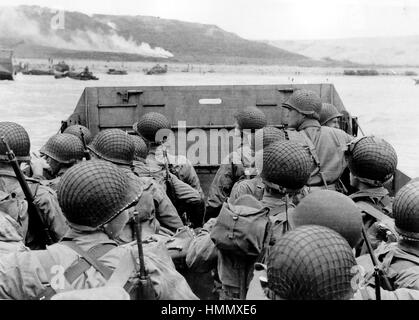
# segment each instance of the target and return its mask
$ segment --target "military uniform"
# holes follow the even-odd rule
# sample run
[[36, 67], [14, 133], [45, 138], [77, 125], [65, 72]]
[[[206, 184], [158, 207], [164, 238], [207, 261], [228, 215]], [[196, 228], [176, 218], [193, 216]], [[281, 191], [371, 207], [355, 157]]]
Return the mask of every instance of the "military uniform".
[[[6, 147], [0, 142], [0, 160], [1, 164], [0, 175], [0, 189], [2, 193], [2, 198], [0, 202], [1, 209], [17, 222], [19, 229], [17, 231], [22, 237], [25, 244], [32, 249], [36, 249], [43, 246], [42, 239], [38, 239], [36, 235], [37, 231], [30, 228], [29, 222], [28, 206], [23, 191], [15, 174], [12, 168], [8, 163], [8, 159], [6, 155]], [[49, 188], [41, 185], [37, 180], [26, 178], [27, 183], [33, 194], [35, 204], [40, 210], [43, 221], [49, 230], [53, 241], [59, 241], [66, 232], [68, 227], [64, 216], [58, 203], [56, 193]], [[5, 139], [14, 153], [18, 161], [29, 161], [30, 142], [29, 137], [25, 129], [21, 126], [12, 122], [0, 122], [0, 135], [5, 137]]]
[[313, 171], [310, 179], [308, 185], [314, 189], [319, 188], [325, 188], [326, 183], [328, 189], [336, 190], [339, 179], [347, 166], [344, 154], [347, 144], [354, 138], [341, 130], [329, 127], [322, 127], [319, 122], [320, 114], [322, 107], [322, 103], [319, 96], [314, 92], [306, 90], [296, 90], [282, 106], [288, 109], [293, 109], [305, 116], [304, 120], [293, 130], [288, 131], [289, 140], [295, 140], [308, 148], [313, 158]]
[[[137, 273], [137, 263], [138, 253], [133, 243], [118, 247], [112, 236], [116, 236], [121, 228], [121, 221], [116, 220], [139, 201], [138, 208], [142, 210], [141, 197], [145, 194], [138, 194], [130, 188], [131, 181], [113, 164], [99, 160], [86, 161], [70, 168], [63, 177], [58, 192], [60, 204], [70, 224], [71, 228], [62, 241], [43, 250], [8, 254], [2, 257], [0, 264], [0, 298], [9, 299], [34, 299], [49, 297], [51, 293], [106, 286], [107, 281], [114, 283], [114, 274], [120, 275], [119, 281], [126, 276], [128, 280]], [[159, 243], [144, 244], [144, 256], [145, 266], [151, 281], [156, 299], [196, 299], [183, 277], [176, 271], [166, 249]], [[124, 280], [119, 286], [126, 285]]]
[[118, 129], [109, 129], [99, 132], [88, 147], [94, 155], [100, 158], [113, 163], [119, 166], [129, 178], [132, 183], [131, 187], [136, 192], [144, 189], [148, 191], [153, 195], [154, 205], [154, 212], [155, 216], [161, 225], [175, 232], [179, 228], [184, 227], [183, 223], [171, 201], [157, 183], [150, 178], [143, 178], [139, 177], [132, 171], [131, 166], [133, 162], [135, 149], [134, 143], [126, 133]]
[[[351, 184], [359, 190], [349, 196], [358, 204], [363, 213], [363, 222], [373, 249], [377, 248], [381, 240], [387, 241], [387, 237], [379, 234], [377, 223], [383, 223], [392, 229], [394, 223], [392, 220], [392, 205], [393, 199], [389, 196], [388, 191], [382, 186], [394, 175], [397, 165], [397, 155], [394, 149], [389, 143], [382, 139], [371, 136], [366, 136], [352, 142], [349, 147], [346, 153], [351, 174]], [[362, 242], [357, 249], [357, 254], [360, 255], [367, 253], [367, 246]]]
[[216, 217], [220, 210], [224, 201], [229, 197], [234, 184], [242, 179], [251, 179], [257, 175], [254, 158], [255, 152], [255, 146], [251, 147], [254, 142], [254, 136], [253, 132], [249, 137], [244, 137], [243, 130], [256, 130], [264, 128], [267, 124], [267, 120], [265, 114], [259, 109], [255, 107], [248, 107], [238, 111], [234, 116], [238, 127], [241, 133], [241, 143], [238, 149], [229, 154], [222, 162], [210, 186], [206, 203], [206, 220], [212, 217]]
[[[418, 221], [419, 207], [419, 181], [411, 181], [399, 190], [395, 197], [392, 208], [395, 224], [395, 229], [398, 235], [398, 242], [380, 244], [374, 252], [378, 260], [383, 271], [387, 274], [394, 289], [402, 288], [419, 289], [419, 250], [418, 246], [419, 234], [419, 225]], [[359, 263], [366, 269], [366, 279], [368, 282], [372, 278], [373, 266], [365, 255], [358, 258]]]

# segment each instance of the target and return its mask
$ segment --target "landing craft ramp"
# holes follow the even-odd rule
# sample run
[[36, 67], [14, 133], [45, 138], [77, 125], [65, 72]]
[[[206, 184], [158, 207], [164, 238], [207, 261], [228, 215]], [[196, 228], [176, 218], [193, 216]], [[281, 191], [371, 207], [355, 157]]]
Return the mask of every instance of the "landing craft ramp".
[[[320, 96], [323, 102], [334, 104], [339, 111], [344, 113], [341, 123], [341, 128], [350, 134], [357, 136], [357, 127], [356, 122], [347, 111], [333, 84], [292, 84], [288, 85], [226, 85], [204, 86], [143, 86], [121, 87], [86, 87], [73, 113], [66, 121], [68, 125], [81, 124], [89, 128], [94, 135], [100, 131], [111, 128], [118, 128], [134, 134], [132, 126], [146, 112], [158, 112], [164, 114], [171, 122], [176, 136], [179, 131], [179, 121], [184, 121], [185, 128], [187, 133], [194, 129], [201, 129], [206, 133], [207, 141], [206, 159], [201, 157], [192, 161], [200, 178], [204, 193], [208, 188], [219, 165], [211, 157], [211, 153], [218, 152], [217, 159], [220, 161], [222, 155], [221, 144], [214, 150], [214, 141], [210, 140], [210, 130], [233, 130], [234, 114], [237, 110], [250, 106], [256, 106], [263, 110], [267, 117], [269, 125], [282, 126], [284, 121], [285, 110], [279, 106], [297, 89], [306, 89], [314, 91]], [[410, 178], [398, 170], [394, 181], [388, 187], [393, 193], [406, 183]], [[195, 143], [193, 139], [187, 142], [186, 149]]]

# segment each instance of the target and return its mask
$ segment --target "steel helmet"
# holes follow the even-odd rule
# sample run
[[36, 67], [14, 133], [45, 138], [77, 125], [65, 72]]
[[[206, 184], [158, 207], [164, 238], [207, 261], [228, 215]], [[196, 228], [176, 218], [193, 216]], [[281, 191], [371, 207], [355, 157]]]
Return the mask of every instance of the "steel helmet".
[[143, 138], [137, 135], [130, 135], [133, 141], [135, 146], [134, 159], [136, 160], [139, 158], [144, 159], [147, 157], [148, 153], [148, 148]]
[[403, 237], [408, 239], [412, 239], [415, 241], [419, 241], [419, 181], [414, 181], [407, 184], [400, 189], [397, 193], [394, 199], [392, 210], [395, 222], [396, 231]]
[[[10, 148], [16, 156], [17, 160], [24, 161], [30, 161], [30, 141], [29, 136], [26, 130], [20, 125], [16, 123], [12, 122], [0, 122], [0, 138], [4, 137]], [[0, 139], [0, 161], [10, 161], [6, 154], [7, 150], [3, 142]]]
[[61, 178], [58, 189], [58, 200], [64, 214], [69, 222], [79, 225], [92, 227], [95, 228], [107, 223], [132, 204], [136, 200], [138, 199], [138, 195], [134, 192], [135, 188], [130, 185], [130, 180], [125, 173], [114, 164], [102, 160], [94, 159], [89, 161], [84, 161], [77, 164], [68, 169]]
[[44, 154], [58, 162], [66, 164], [70, 164], [82, 159], [84, 155], [84, 148], [82, 142], [75, 135], [63, 133], [59, 133], [51, 137], [41, 149], [39, 153]]
[[134, 143], [132, 139], [127, 133], [119, 129], [108, 129], [98, 133], [88, 147], [96, 156], [105, 160], [110, 161], [116, 164], [129, 165], [133, 164], [135, 148]]
[[282, 191], [296, 191], [302, 188], [307, 182], [311, 173], [311, 159], [307, 151], [299, 144], [289, 141], [276, 141], [263, 150], [263, 167], [261, 171], [261, 176], [267, 186], [275, 188], [277, 187], [287, 189]]
[[352, 273], [356, 262], [351, 248], [343, 237], [336, 232], [326, 227], [320, 226], [307, 225], [288, 232], [281, 237], [271, 248], [267, 260], [267, 269], [268, 287], [270, 291], [282, 299], [291, 300], [339, 300], [352, 298], [354, 291], [351, 285]]
[[360, 181], [375, 185], [380, 185], [390, 179], [394, 175], [397, 165], [397, 154], [393, 147], [386, 140], [373, 136], [367, 136], [353, 141], [349, 146], [347, 153], [348, 166], [351, 172], [354, 176], [358, 177]]
[[319, 120], [320, 118], [320, 114], [322, 107], [322, 102], [319, 96], [315, 92], [303, 89], [300, 89], [293, 92], [289, 99], [282, 104], [282, 106], [289, 109], [293, 109], [306, 116], [312, 118]]
[[265, 115], [261, 110], [256, 107], [254, 107], [250, 106], [243, 109], [238, 110], [235, 114], [234, 116], [241, 130], [248, 129], [260, 129], [266, 126], [267, 122], [267, 120]]
[[82, 140], [81, 133], [82, 131], [83, 133], [86, 145], [90, 144], [93, 138], [91, 133], [89, 129], [87, 127], [80, 125], [71, 125], [65, 129], [63, 133], [71, 134], [76, 136], [81, 140]]
[[256, 131], [254, 139], [252, 141], [252, 149], [256, 151], [257, 151], [261, 150], [260, 143], [264, 149], [267, 147], [272, 143], [276, 141], [284, 141], [286, 140], [286, 136], [284, 130], [279, 129], [275, 127], [270, 126], [266, 126], [266, 127], [260, 129]]
[[342, 115], [334, 105], [327, 103], [323, 103], [322, 106], [320, 114], [320, 119], [319, 121], [321, 125], [324, 125], [329, 121], [335, 118], [343, 116]]
[[163, 114], [155, 112], [150, 112], [143, 115], [133, 126], [134, 130], [147, 140], [151, 142], [161, 142], [159, 141], [155, 141], [157, 137], [156, 136], [159, 130], [166, 129], [171, 129], [171, 125], [169, 121]]
[[290, 217], [291, 224], [295, 227], [306, 225], [319, 225], [327, 227], [334, 230], [344, 237], [353, 249], [358, 244], [362, 237], [362, 219], [361, 212], [353, 200], [346, 196], [338, 192], [330, 190], [319, 190], [311, 193], [302, 199], [295, 209]]

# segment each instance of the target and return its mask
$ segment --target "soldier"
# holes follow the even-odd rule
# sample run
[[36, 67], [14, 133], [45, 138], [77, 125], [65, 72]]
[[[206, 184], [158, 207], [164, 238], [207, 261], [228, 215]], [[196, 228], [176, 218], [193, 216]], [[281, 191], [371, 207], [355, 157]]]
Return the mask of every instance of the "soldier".
[[314, 92], [302, 89], [295, 91], [286, 102], [281, 105], [288, 110], [288, 126], [291, 130], [288, 131], [289, 139], [295, 140], [304, 145], [309, 149], [313, 158], [313, 172], [308, 184], [312, 189], [321, 188], [344, 191], [344, 188], [339, 179], [347, 166], [344, 155], [344, 151], [347, 145], [353, 138], [342, 130], [329, 127], [321, 126], [319, 121], [322, 104], [320, 97]]
[[[287, 212], [287, 207], [292, 207], [291, 201], [287, 201], [288, 193], [297, 193], [306, 184], [311, 172], [311, 164], [309, 155], [303, 147], [293, 142], [287, 141], [278, 141], [273, 143], [263, 151], [263, 168], [261, 174], [265, 188], [265, 192], [262, 200], [258, 201], [250, 195], [243, 195], [234, 202], [227, 201], [235, 206], [245, 207], [254, 214], [264, 209], [269, 209], [269, 219], [273, 226], [268, 235], [269, 239], [267, 244], [271, 245], [276, 237], [280, 237], [286, 230]], [[243, 296], [243, 292], [246, 292], [250, 280], [249, 274], [256, 259], [249, 254], [238, 255], [218, 249], [212, 240], [214, 227], [220, 216], [209, 220], [191, 243], [186, 260], [188, 267], [197, 272], [207, 272], [216, 266], [222, 286], [220, 295], [222, 299], [237, 299]], [[258, 235], [249, 232], [248, 236], [257, 239]], [[262, 251], [268, 248], [264, 245], [259, 249], [263, 250], [258, 254], [263, 257]], [[224, 208], [230, 205], [224, 204], [220, 214], [222, 216]], [[224, 215], [221, 221], [225, 221]], [[234, 234], [234, 223], [232, 232]]]
[[81, 132], [83, 133], [86, 145], [90, 144], [93, 138], [93, 137], [90, 131], [87, 127], [80, 125], [71, 125], [65, 129], [63, 133], [70, 134], [77, 136], [81, 141], [82, 139]]
[[[20, 234], [25, 244], [32, 249], [37, 249], [44, 246], [43, 240], [38, 237], [39, 230], [34, 229], [34, 224], [29, 216], [28, 205], [25, 199], [25, 195], [6, 154], [7, 151], [4, 143], [0, 142], [0, 188], [2, 195], [0, 202], [0, 208], [6, 213], [16, 222], [15, 227], [19, 226], [18, 234]], [[62, 238], [67, 230], [66, 220], [58, 203], [56, 193], [51, 189], [45, 186], [40, 185], [39, 181], [34, 179], [26, 178], [35, 200], [35, 204], [40, 210], [44, 226], [48, 227], [52, 240], [56, 242]], [[9, 122], [0, 122], [0, 137], [4, 137], [11, 149], [14, 153], [19, 163], [30, 161], [30, 139], [25, 129], [17, 123]]]
[[[399, 238], [397, 242], [383, 243], [374, 252], [382, 270], [389, 278], [391, 283], [395, 289], [402, 288], [407, 288], [419, 290], [419, 198], [419, 181], [412, 181], [400, 189], [396, 195], [394, 201], [392, 208], [395, 224], [395, 228]], [[366, 254], [358, 258], [358, 263], [366, 269], [366, 282], [374, 282], [372, 274], [373, 272], [373, 267]]]
[[[54, 294], [72, 290], [102, 287], [109, 282], [115, 281], [114, 272], [120, 276], [119, 281], [127, 280], [129, 284], [134, 284], [130, 279], [135, 279], [138, 266], [138, 253], [136, 245], [130, 244], [118, 246], [114, 240], [129, 218], [129, 211], [142, 209], [142, 200], [146, 193], [130, 186], [131, 180], [116, 166], [100, 159], [80, 163], [72, 167], [63, 175], [58, 192], [59, 202], [71, 227], [65, 238], [60, 242], [41, 250], [4, 255], [0, 262], [0, 299], [29, 299], [48, 298]], [[196, 299], [183, 277], [175, 269], [166, 249], [159, 243], [143, 243], [145, 267], [148, 272], [157, 299]]]
[[[268, 126], [263, 128], [256, 131], [255, 136], [252, 142], [252, 149], [255, 153], [255, 157], [259, 157], [257, 155], [264, 152], [262, 151], [272, 143], [276, 141], [282, 140], [286, 140], [285, 134], [284, 130], [279, 129], [275, 127]], [[241, 180], [235, 183], [232, 189], [230, 196], [230, 201], [234, 201], [244, 194], [250, 194], [256, 198], [256, 199], [261, 200], [263, 196], [265, 186], [264, 185], [262, 179], [259, 174], [257, 176], [251, 179], [247, 179]], [[262, 142], [262, 148], [255, 146], [261, 142]]]
[[267, 282], [264, 289], [268, 298], [272, 300], [348, 300], [353, 298], [355, 291], [352, 285], [353, 271], [356, 264], [351, 248], [343, 237], [331, 229], [321, 226], [306, 225], [289, 232], [279, 239], [270, 252], [267, 261]]
[[[132, 167], [134, 157], [135, 147], [133, 142], [129, 135], [120, 129], [108, 129], [98, 133], [88, 147], [94, 157], [108, 161], [118, 165], [133, 182], [137, 190], [147, 190], [153, 194], [155, 210], [155, 217], [149, 217], [151, 225], [156, 229], [153, 233], [157, 232], [158, 228], [154, 219], [156, 217], [160, 225], [174, 232], [179, 228], [184, 226], [175, 208], [167, 196], [157, 183], [150, 178], [139, 177], [133, 172]], [[133, 237], [127, 237], [126, 242], [132, 241]], [[129, 233], [129, 227], [125, 230]]]
[[163, 137], [158, 137], [166, 130], [170, 130], [171, 126], [167, 118], [159, 113], [151, 112], [142, 116], [137, 123], [133, 125], [134, 129], [144, 138], [148, 145], [148, 152], [145, 162], [136, 162], [134, 170], [138, 176], [153, 177], [165, 190], [171, 199], [180, 214], [186, 213], [186, 219], [195, 227], [201, 227], [205, 210], [204, 195], [200, 182], [195, 170], [189, 160], [183, 156], [175, 156], [168, 153], [165, 143], [163, 143]]
[[338, 129], [340, 129], [339, 119], [344, 115], [340, 114], [334, 105], [327, 103], [323, 103], [322, 106], [320, 114], [320, 119], [319, 121], [322, 126], [326, 126]]
[[221, 208], [224, 201], [229, 197], [234, 184], [242, 179], [251, 179], [257, 175], [254, 165], [254, 153], [251, 148], [252, 136], [245, 136], [245, 131], [250, 130], [255, 130], [260, 129], [266, 126], [267, 122], [265, 114], [259, 109], [255, 107], [247, 107], [238, 111], [235, 115], [236, 122], [235, 127], [241, 137], [241, 144], [238, 149], [228, 155], [222, 162], [211, 184], [206, 204], [206, 220], [217, 216]]
[[[350, 184], [358, 191], [350, 195], [351, 199], [354, 200], [363, 212], [363, 222], [373, 248], [375, 249], [382, 240], [388, 240], [384, 228], [380, 227], [380, 223], [387, 224], [389, 228], [395, 223], [390, 219], [392, 215], [391, 211], [392, 199], [383, 185], [391, 180], [395, 172], [397, 165], [397, 155], [393, 147], [383, 139], [371, 136], [367, 136], [356, 140], [351, 143], [346, 153], [350, 175]], [[362, 255], [368, 252], [366, 246], [363, 242], [357, 248], [357, 255]]]
[[[60, 133], [51, 137], [41, 149], [40, 152], [45, 158], [49, 166], [49, 173], [52, 178], [51, 180], [44, 180], [43, 183], [56, 191], [61, 177], [69, 167], [82, 160], [84, 155], [84, 150], [82, 142], [74, 135], [65, 133], [61, 134]], [[33, 177], [38, 177], [42, 179], [42, 176], [34, 172]]]

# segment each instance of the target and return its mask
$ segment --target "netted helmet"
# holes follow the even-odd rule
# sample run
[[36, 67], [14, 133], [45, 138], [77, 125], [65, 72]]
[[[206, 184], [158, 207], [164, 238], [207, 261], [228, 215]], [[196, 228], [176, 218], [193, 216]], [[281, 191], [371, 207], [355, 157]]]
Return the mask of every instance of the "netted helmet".
[[323, 103], [322, 106], [320, 114], [320, 119], [319, 121], [321, 125], [324, 125], [329, 121], [335, 118], [343, 116], [342, 115], [334, 105], [327, 103]]
[[320, 118], [320, 114], [322, 107], [322, 102], [319, 96], [315, 92], [308, 90], [300, 89], [293, 92], [289, 99], [282, 104], [282, 106], [289, 109], [293, 109], [306, 116], [312, 118], [319, 120]]
[[360, 181], [375, 185], [380, 185], [390, 179], [394, 175], [397, 165], [397, 154], [393, 147], [386, 140], [373, 136], [367, 136], [354, 141], [350, 144], [347, 153], [348, 167], [353, 175], [359, 178]]
[[93, 160], [81, 162], [68, 169], [61, 178], [58, 189], [58, 200], [64, 214], [69, 222], [74, 224], [96, 228], [110, 221], [125, 209], [137, 198], [133, 188], [130, 184], [130, 180], [123, 171], [113, 164], [102, 160], [94, 159]]
[[60, 133], [51, 137], [46, 143], [40, 150], [40, 153], [46, 155], [51, 158], [60, 163], [69, 164], [75, 163], [83, 158], [84, 154], [84, 148], [82, 143], [79, 138], [74, 135], [64, 133]]
[[81, 141], [82, 139], [81, 132], [83, 132], [84, 137], [86, 145], [90, 144], [93, 138], [93, 137], [90, 131], [87, 127], [80, 125], [71, 125], [65, 129], [63, 133], [71, 134], [77, 136]]
[[105, 160], [110, 161], [116, 164], [131, 165], [133, 161], [134, 157], [135, 148], [134, 143], [132, 139], [127, 133], [119, 129], [108, 129], [102, 131], [97, 134], [91, 143], [88, 147], [94, 154], [100, 158]]
[[275, 127], [269, 126], [263, 128], [256, 131], [254, 138], [252, 141], [252, 149], [256, 151], [262, 150], [262, 146], [264, 148], [263, 149], [267, 147], [272, 143], [276, 141], [283, 141], [287, 140], [286, 137], [284, 130], [279, 129]]
[[400, 189], [395, 196], [393, 204], [392, 211], [394, 217], [396, 230], [402, 237], [419, 241], [419, 181], [414, 181], [407, 184]]
[[307, 182], [311, 173], [311, 159], [306, 149], [297, 143], [289, 141], [276, 141], [263, 150], [263, 167], [261, 171], [261, 175], [267, 186], [276, 188], [277, 187], [292, 190], [300, 190]]
[[134, 143], [135, 148], [134, 157], [135, 160], [140, 159], [138, 158], [144, 159], [147, 157], [148, 153], [148, 149], [147, 145], [143, 139], [142, 137], [135, 135], [130, 135]]
[[336, 232], [326, 227], [310, 225], [312, 226], [303, 226], [288, 232], [281, 237], [272, 248], [267, 259], [267, 274], [269, 290], [281, 298], [287, 300], [342, 300], [352, 298], [354, 291], [351, 286], [352, 272], [356, 262], [351, 248], [343, 237]]
[[241, 130], [248, 129], [259, 129], [265, 127], [267, 123], [267, 120], [265, 114], [261, 110], [256, 107], [254, 107], [250, 106], [243, 109], [238, 110], [234, 115], [235, 120], [236, 119], [239, 126]]
[[156, 136], [159, 130], [166, 129], [171, 129], [171, 125], [168, 119], [162, 114], [154, 112], [150, 112], [145, 114], [140, 118], [138, 122], [133, 125], [134, 130], [147, 140], [151, 142], [160, 142], [156, 140]]
[[[16, 156], [17, 160], [24, 161], [30, 161], [30, 141], [29, 136], [26, 130], [20, 125], [16, 123], [12, 122], [0, 122], [0, 138], [4, 137], [10, 148]], [[7, 149], [3, 142], [0, 139], [0, 161], [10, 161], [6, 154]]]
[[291, 224], [295, 227], [306, 225], [318, 225], [327, 227], [336, 231], [348, 241], [349, 245], [353, 248], [358, 244], [362, 236], [362, 219], [361, 212], [352, 199], [338, 192], [330, 190], [319, 190], [309, 194], [300, 201], [290, 217]]

